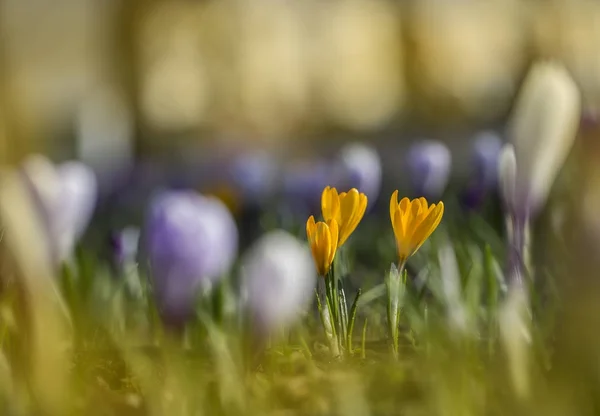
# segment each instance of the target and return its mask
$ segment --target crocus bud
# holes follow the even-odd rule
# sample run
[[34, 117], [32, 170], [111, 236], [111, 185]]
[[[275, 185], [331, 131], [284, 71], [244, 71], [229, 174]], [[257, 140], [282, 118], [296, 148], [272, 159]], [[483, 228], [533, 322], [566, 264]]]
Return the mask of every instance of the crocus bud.
[[478, 133], [473, 142], [471, 159], [472, 167], [471, 177], [465, 194], [463, 200], [468, 207], [475, 208], [480, 206], [487, 194], [496, 188], [498, 175], [498, 160], [502, 144], [500, 137], [496, 133], [489, 131], [486, 131]]
[[310, 253], [306, 245], [284, 230], [276, 230], [266, 234], [255, 243], [244, 257], [242, 261], [242, 291], [244, 299], [254, 321], [260, 331], [267, 331], [283, 325], [292, 324], [309, 304], [313, 296], [316, 283], [316, 277]]
[[359, 143], [352, 143], [343, 147], [340, 151], [338, 156], [340, 173], [341, 179], [334, 184], [344, 189], [356, 188], [367, 196], [370, 201], [375, 201], [378, 197], [381, 185], [382, 176], [381, 159], [376, 149], [372, 147]]
[[97, 198], [97, 185], [96, 176], [90, 168], [80, 162], [72, 161], [56, 166], [43, 156], [35, 155], [26, 160], [23, 165], [23, 175], [32, 192], [32, 196], [37, 202], [42, 212], [46, 225], [53, 254], [57, 262], [62, 262], [70, 256], [77, 241], [85, 232], [94, 211]]
[[411, 147], [407, 155], [407, 160], [412, 184], [415, 195], [434, 199], [438, 199], [444, 191], [448, 182], [451, 168], [451, 154], [448, 148], [441, 142], [430, 140], [425, 140], [417, 143]]
[[234, 260], [237, 252], [238, 234], [234, 219], [223, 203], [214, 198], [206, 197], [191, 191], [166, 191], [153, 198], [142, 232], [143, 248], [147, 258], [158, 308], [162, 316], [168, 324], [180, 325], [193, 315], [194, 306], [199, 290], [207, 291], [228, 271]]
[[519, 94], [509, 125], [509, 138], [515, 149], [517, 172], [516, 182], [517, 186], [515, 197], [516, 208], [527, 216], [534, 216], [545, 203], [551, 187], [571, 149], [578, 129], [581, 113], [580, 92], [567, 71], [556, 64], [545, 62], [536, 64], [530, 71]]

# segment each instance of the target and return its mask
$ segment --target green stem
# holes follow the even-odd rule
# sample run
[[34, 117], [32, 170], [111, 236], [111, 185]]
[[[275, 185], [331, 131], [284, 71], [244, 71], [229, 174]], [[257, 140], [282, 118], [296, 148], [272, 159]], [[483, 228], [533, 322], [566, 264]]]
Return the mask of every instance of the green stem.
[[[392, 351], [394, 358], [398, 359], [399, 347], [399, 325], [400, 311], [399, 306], [400, 288], [404, 281], [403, 277], [406, 260], [401, 260], [398, 267], [397, 274], [394, 276], [388, 275], [388, 308], [387, 312], [390, 334], [392, 341]], [[395, 278], [395, 282], [391, 280]]]
[[353, 333], [358, 304], [358, 301], [363, 291], [359, 288], [356, 295], [351, 307], [349, 324], [347, 338], [347, 349], [350, 354], [352, 354], [352, 343]]
[[340, 318], [342, 330], [341, 335], [341, 341], [347, 340], [348, 334], [348, 325], [349, 321], [348, 316], [348, 311], [346, 299], [345, 294], [343, 287], [341, 287], [338, 292], [340, 303], [339, 308], [340, 306]]
[[335, 331], [335, 325], [333, 324], [333, 320], [331, 312], [330, 301], [329, 297], [327, 293], [327, 284], [325, 281], [326, 289], [325, 287], [324, 305], [321, 300], [321, 296], [318, 290], [315, 290], [317, 300], [317, 304], [321, 320], [326, 338], [329, 344], [330, 350], [333, 356], [339, 356], [339, 348], [337, 338]]
[[366, 340], [367, 322], [368, 322], [366, 318], [363, 325], [362, 335], [361, 346], [361, 358], [364, 359], [366, 358]]

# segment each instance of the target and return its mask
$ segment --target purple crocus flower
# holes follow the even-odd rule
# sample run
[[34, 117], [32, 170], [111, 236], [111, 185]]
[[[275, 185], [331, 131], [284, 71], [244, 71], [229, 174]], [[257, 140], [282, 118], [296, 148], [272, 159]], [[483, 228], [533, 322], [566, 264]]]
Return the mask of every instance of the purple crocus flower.
[[410, 148], [407, 155], [407, 159], [413, 190], [417, 196], [424, 196], [428, 198], [437, 199], [442, 195], [448, 182], [451, 168], [451, 154], [448, 148], [443, 143], [432, 140], [424, 140], [417, 143]]
[[91, 219], [97, 200], [97, 182], [96, 177], [92, 170], [81, 162], [71, 161], [55, 166], [46, 158], [40, 155], [36, 155], [28, 158], [24, 163], [22, 168], [23, 176], [41, 210], [48, 232], [50, 245], [55, 259], [59, 263], [65, 260], [70, 256], [77, 241], [84, 233]]
[[273, 194], [276, 183], [277, 167], [272, 156], [265, 152], [257, 152], [253, 153], [247, 153], [237, 156], [230, 165], [229, 172], [229, 176], [232, 183], [239, 191], [245, 201], [253, 205], [262, 203]]
[[142, 234], [145, 255], [147, 256], [158, 308], [166, 323], [180, 325], [193, 314], [194, 302], [199, 291], [209, 290], [230, 268], [237, 254], [238, 238], [237, 230], [233, 217], [224, 204], [215, 198], [206, 197], [192, 191], [165, 191], [154, 198], [149, 209]]
[[320, 207], [321, 195], [325, 187], [332, 184], [334, 174], [327, 163], [320, 162], [299, 164], [290, 168], [284, 175], [282, 187], [283, 195], [291, 209], [292, 213], [303, 217], [320, 211]]
[[256, 242], [242, 260], [242, 297], [260, 331], [266, 331], [277, 328], [282, 325], [288, 325], [298, 318], [303, 310], [311, 301], [316, 283], [316, 275], [310, 252], [306, 245], [284, 230], [275, 230], [266, 234]]
[[475, 138], [473, 144], [471, 160], [473, 171], [465, 193], [463, 196], [463, 203], [468, 207], [473, 209], [479, 207], [489, 192], [497, 188], [498, 180], [498, 160], [502, 146], [502, 141], [496, 133], [489, 131], [485, 131], [478, 134]]
[[382, 176], [381, 159], [376, 149], [361, 143], [352, 143], [343, 147], [340, 151], [338, 157], [341, 177], [337, 185], [344, 189], [356, 188], [361, 192], [365, 193], [370, 201], [375, 201], [378, 197], [381, 185]]

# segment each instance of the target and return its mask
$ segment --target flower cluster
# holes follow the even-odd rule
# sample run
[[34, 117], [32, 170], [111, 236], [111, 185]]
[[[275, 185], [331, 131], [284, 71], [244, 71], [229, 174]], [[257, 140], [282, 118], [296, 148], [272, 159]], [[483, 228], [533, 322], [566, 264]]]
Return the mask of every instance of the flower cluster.
[[327, 186], [322, 194], [321, 205], [324, 221], [316, 223], [314, 216], [310, 216], [306, 225], [306, 231], [318, 272], [322, 276], [326, 276], [334, 259], [337, 249], [343, 245], [358, 225], [365, 213], [368, 201], [366, 195], [354, 188], [347, 192], [338, 193], [337, 189]]

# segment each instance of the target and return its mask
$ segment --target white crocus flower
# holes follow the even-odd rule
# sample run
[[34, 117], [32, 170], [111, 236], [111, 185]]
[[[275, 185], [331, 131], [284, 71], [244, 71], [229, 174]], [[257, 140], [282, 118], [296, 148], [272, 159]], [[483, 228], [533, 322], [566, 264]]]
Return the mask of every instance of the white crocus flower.
[[309, 304], [313, 296], [316, 283], [316, 277], [311, 255], [306, 245], [287, 232], [279, 229], [268, 233], [259, 239], [244, 257], [242, 261], [242, 297], [254, 320], [261, 330], [273, 330], [280, 326], [292, 324]]
[[547, 61], [535, 65], [530, 71], [525, 80], [509, 123], [509, 138], [514, 147], [516, 159], [516, 173], [515, 208], [524, 216], [534, 215], [544, 205], [551, 187], [571, 149], [576, 135], [581, 112], [580, 93], [576, 85], [567, 71], [559, 65]]

